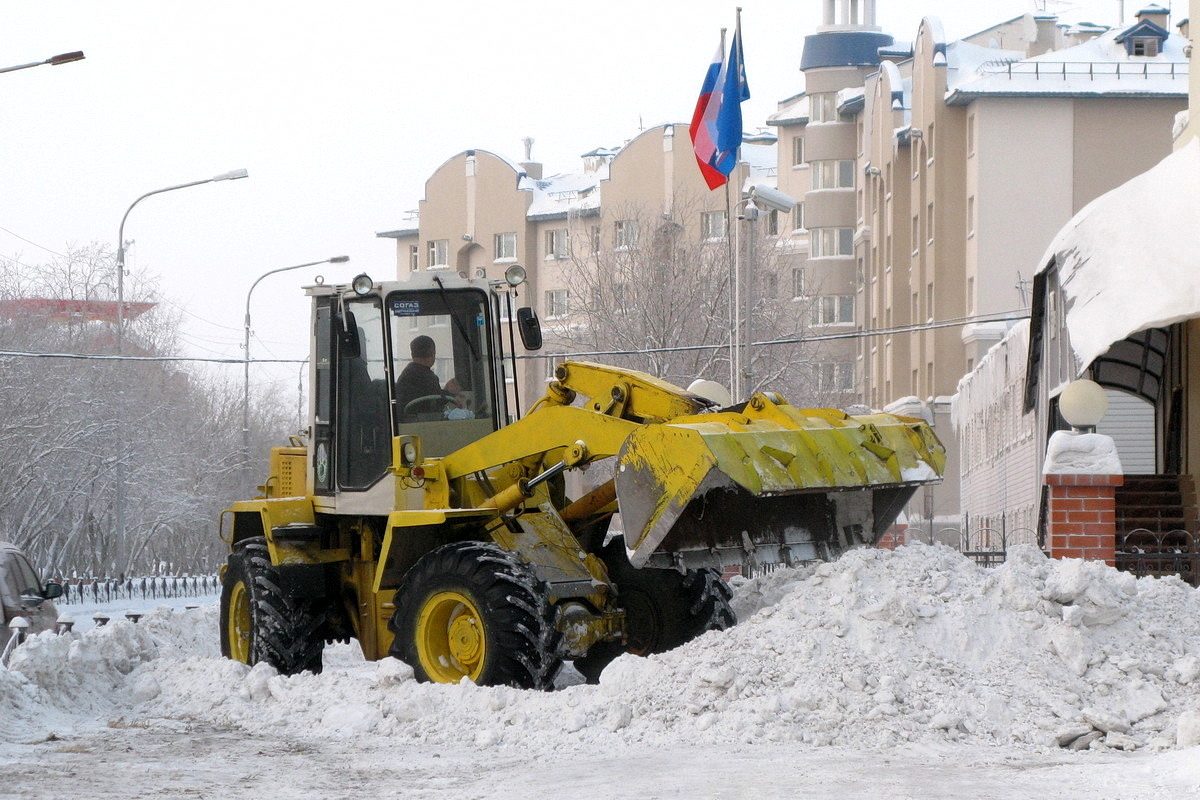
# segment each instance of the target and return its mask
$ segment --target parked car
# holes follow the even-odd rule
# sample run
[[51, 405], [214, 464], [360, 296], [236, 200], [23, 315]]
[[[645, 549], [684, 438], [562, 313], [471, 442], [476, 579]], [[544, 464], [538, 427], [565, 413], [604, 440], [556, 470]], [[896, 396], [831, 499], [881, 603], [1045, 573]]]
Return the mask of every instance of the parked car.
[[0, 640], [5, 639], [9, 622], [15, 617], [23, 617], [30, 623], [26, 632], [30, 635], [55, 628], [58, 612], [52, 600], [62, 595], [63, 589], [59, 583], [41, 581], [35, 569], [19, 548], [9, 542], [0, 542], [0, 609], [2, 613], [4, 629], [0, 631]]

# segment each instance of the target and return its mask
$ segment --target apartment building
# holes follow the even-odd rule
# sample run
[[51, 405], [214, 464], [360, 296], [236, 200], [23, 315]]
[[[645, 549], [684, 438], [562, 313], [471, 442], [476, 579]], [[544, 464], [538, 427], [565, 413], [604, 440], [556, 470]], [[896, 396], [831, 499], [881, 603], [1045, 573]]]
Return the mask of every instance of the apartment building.
[[[860, 187], [857, 159], [859, 145], [855, 118], [839, 111], [842, 93], [863, 86], [869, 75], [878, 71], [882, 54], [894, 41], [876, 25], [874, 1], [826, 0], [823, 7], [823, 23], [814, 34], [805, 38], [800, 68], [805, 80], [805, 92], [782, 101], [767, 122], [778, 130], [778, 188], [799, 201], [794, 211], [794, 228], [808, 231], [808, 258], [793, 272], [793, 291], [797, 296], [812, 297], [811, 331], [815, 336], [855, 332], [865, 321], [859, 310], [860, 265], [855, 242], [860, 214], [856, 194]], [[854, 338], [827, 343], [824, 356], [841, 386], [853, 392], [849, 402], [861, 403], [864, 374]]]
[[823, 293], [843, 296], [862, 334], [843, 357], [853, 363], [861, 403], [921, 415], [933, 422], [949, 446], [948, 480], [915, 501], [909, 517], [946, 527], [961, 527], [958, 449], [950, 422], [950, 402], [959, 381], [1029, 308], [1032, 278], [1039, 258], [1057, 230], [1090, 200], [1151, 166], [1170, 151], [1173, 117], [1184, 107], [1187, 85], [1183, 38], [1168, 32], [1166, 10], [1150, 5], [1131, 24], [1112, 30], [1093, 25], [1062, 25], [1054, 15], [1025, 14], [955, 42], [946, 38], [938, 19], [923, 19], [911, 44], [898, 43], [875, 26], [874, 3], [827, 0], [823, 27], [806, 40], [802, 64], [807, 91], [784, 101], [769, 122], [779, 130], [780, 187], [802, 200], [803, 223], [812, 237], [804, 279]]
[[[528, 139], [523, 162], [482, 150], [468, 150], [450, 157], [428, 178], [414, 226], [377, 234], [396, 241], [398, 276], [415, 271], [449, 270], [496, 280], [515, 262], [524, 266], [530, 279], [516, 291], [515, 303], [536, 309], [547, 337], [542, 353], [523, 362], [510, 380], [512, 399], [524, 407], [540, 396], [561, 354], [601, 351], [592, 359], [627, 364], [685, 385], [700, 376], [730, 385], [729, 334], [735, 266], [744, 290], [744, 334], [748, 339], [795, 338], [812, 322], [812, 303], [792, 273], [803, 268], [809, 240], [799, 218], [765, 210], [752, 220], [747, 212], [747, 192], [752, 185], [776, 185], [775, 136], [748, 135], [727, 190], [709, 191], [698, 171], [686, 124], [668, 124], [645, 129], [619, 147], [595, 149], [583, 155], [577, 170], [549, 175], [533, 157]], [[824, 400], [839, 405], [852, 398], [850, 381], [829, 359], [807, 357], [821, 349], [784, 345], [757, 348], [745, 371], [749, 388], [787, 372], [793, 386], [806, 390], [795, 402], [814, 403], [819, 389]], [[708, 343], [713, 346], [696, 354], [667, 356], [674, 348]], [[779, 369], [787, 359], [793, 359], [798, 369]]]

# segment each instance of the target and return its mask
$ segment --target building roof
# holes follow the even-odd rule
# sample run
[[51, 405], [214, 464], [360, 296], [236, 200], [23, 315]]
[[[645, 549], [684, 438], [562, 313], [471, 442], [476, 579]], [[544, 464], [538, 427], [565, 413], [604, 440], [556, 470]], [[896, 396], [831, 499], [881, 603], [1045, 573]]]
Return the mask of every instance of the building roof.
[[767, 118], [767, 125], [774, 126], [802, 124], [807, 123], [810, 117], [810, 105], [808, 95], [801, 93], [781, 102], [777, 111]]
[[[42, 317], [57, 321], [97, 321], [116, 322], [118, 315], [118, 303], [113, 300], [87, 300], [40, 298], [16, 298], [0, 300], [0, 319], [11, 319], [19, 317]], [[122, 304], [124, 308], [124, 317], [128, 322], [155, 307], [156, 303], [150, 302], [134, 302], [126, 301]]]
[[[1130, 56], [1121, 42], [1121, 36], [1146, 23], [1138, 23], [1123, 29], [1115, 29], [1077, 45], [1027, 58], [999, 57], [981, 60], [979, 51], [1000, 52], [983, 48], [974, 51], [961, 47], [966, 43], [958, 42], [950, 49], [964, 57], [957, 80], [948, 86], [947, 103], [951, 105], [966, 104], [980, 97], [1029, 96], [1094, 96], [1187, 97], [1188, 60], [1184, 52], [1188, 40], [1177, 34], [1167, 34], [1159, 54], [1154, 56]], [[950, 55], [950, 65], [955, 67], [955, 55]]]
[[1161, 161], [1157, 166], [1103, 195], [1084, 207], [1058, 234], [1041, 259], [1039, 273], [1055, 264], [1065, 300], [1066, 324], [1078, 365], [1081, 369], [1106, 352], [1111, 345], [1141, 331], [1200, 316], [1200, 274], [1195, 267], [1195, 254], [1200, 251], [1200, 170], [1200, 140], [1192, 139], [1187, 145]]

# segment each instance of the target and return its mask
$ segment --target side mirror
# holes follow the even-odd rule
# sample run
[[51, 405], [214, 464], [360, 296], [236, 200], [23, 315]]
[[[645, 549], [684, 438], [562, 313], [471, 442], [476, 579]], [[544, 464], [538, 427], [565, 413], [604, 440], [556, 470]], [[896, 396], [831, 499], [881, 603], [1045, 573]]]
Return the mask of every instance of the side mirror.
[[521, 340], [526, 350], [533, 351], [540, 350], [543, 344], [543, 339], [539, 320], [534, 310], [529, 307], [517, 308], [516, 320]]
[[47, 599], [53, 600], [62, 596], [63, 594], [63, 588], [61, 584], [54, 582], [47, 582], [43, 591], [43, 596]]
[[358, 333], [358, 329], [353, 313], [347, 311], [342, 318], [337, 330], [338, 350], [338, 358], [342, 360], [357, 359], [361, 354], [361, 344]]

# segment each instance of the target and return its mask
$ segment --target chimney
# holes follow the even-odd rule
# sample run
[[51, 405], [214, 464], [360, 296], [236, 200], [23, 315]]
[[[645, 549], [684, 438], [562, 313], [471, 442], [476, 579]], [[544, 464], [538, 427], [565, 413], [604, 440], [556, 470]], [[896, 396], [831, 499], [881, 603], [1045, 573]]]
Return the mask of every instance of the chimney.
[[1138, 22], [1148, 21], [1168, 31], [1170, 11], [1156, 4], [1151, 4], [1142, 9], [1137, 13], [1136, 18]]
[[525, 150], [525, 155], [524, 160], [519, 164], [529, 178], [536, 180], [542, 179], [543, 175], [543, 164], [532, 161], [532, 147], [535, 140], [531, 137], [526, 137], [522, 140]]
[[1036, 35], [1034, 41], [1030, 43], [1028, 50], [1028, 56], [1034, 56], [1060, 49], [1058, 18], [1054, 15], [1040, 14], [1034, 16]]

